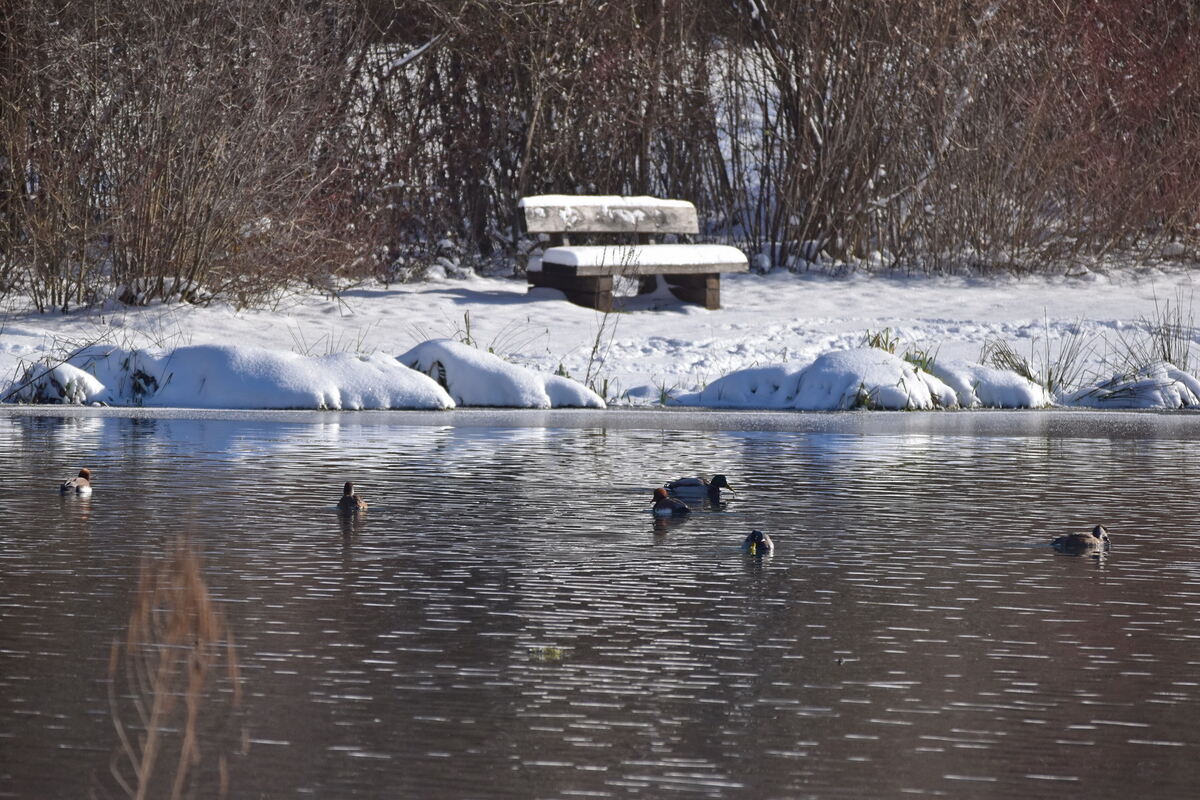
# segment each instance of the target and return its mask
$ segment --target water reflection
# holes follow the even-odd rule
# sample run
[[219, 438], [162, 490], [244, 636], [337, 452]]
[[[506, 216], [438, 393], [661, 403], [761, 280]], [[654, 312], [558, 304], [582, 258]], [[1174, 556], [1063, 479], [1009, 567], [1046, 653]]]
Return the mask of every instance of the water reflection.
[[[1200, 685], [1194, 678], [1200, 614], [1199, 466], [1185, 441], [1092, 437], [616, 430], [442, 428], [318, 423], [0, 417], [0, 596], [5, 618], [0, 639], [1, 795], [82, 796], [114, 744], [103, 679], [110, 640], [123, 630], [140, 557], [186, 531], [203, 551], [206, 575], [238, 635], [251, 749], [231, 764], [235, 796], [689, 796], [1041, 796], [1066, 790], [1102, 798], [1187, 795], [1197, 779]], [[650, 489], [680, 475], [725, 472], [739, 491], [723, 505], [671, 520], [648, 514]], [[1101, 522], [1113, 532], [1113, 551], [1100, 559], [1061, 556], [1048, 547], [1052, 537]], [[83, 464], [97, 471], [93, 497], [58, 496], [57, 481]], [[778, 550], [769, 558], [747, 558], [738, 546], [753, 527], [769, 532]], [[371, 502], [367, 514], [339, 516], [335, 504], [347, 479]]]

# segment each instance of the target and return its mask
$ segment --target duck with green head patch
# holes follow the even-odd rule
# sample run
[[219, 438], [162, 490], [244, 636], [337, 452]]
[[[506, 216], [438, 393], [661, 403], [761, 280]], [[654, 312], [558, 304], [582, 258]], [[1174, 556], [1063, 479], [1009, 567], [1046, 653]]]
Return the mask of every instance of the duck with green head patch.
[[742, 550], [750, 555], [757, 556], [762, 556], [772, 554], [774, 549], [773, 543], [769, 536], [759, 530], [753, 530], [742, 543]]
[[715, 474], [711, 480], [699, 477], [691, 477], [683, 478], [667, 483], [666, 488], [669, 494], [680, 497], [693, 498], [706, 498], [713, 503], [719, 503], [721, 488], [734, 493], [733, 487], [728, 482], [725, 474]]

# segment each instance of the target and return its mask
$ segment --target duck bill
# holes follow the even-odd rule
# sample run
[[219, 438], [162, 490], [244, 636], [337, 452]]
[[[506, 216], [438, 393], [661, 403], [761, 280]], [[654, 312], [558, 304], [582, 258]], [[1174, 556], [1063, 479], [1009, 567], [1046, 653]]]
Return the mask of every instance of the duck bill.
[[757, 547], [758, 547], [757, 543], [751, 543], [749, 550], [750, 555], [757, 555]]

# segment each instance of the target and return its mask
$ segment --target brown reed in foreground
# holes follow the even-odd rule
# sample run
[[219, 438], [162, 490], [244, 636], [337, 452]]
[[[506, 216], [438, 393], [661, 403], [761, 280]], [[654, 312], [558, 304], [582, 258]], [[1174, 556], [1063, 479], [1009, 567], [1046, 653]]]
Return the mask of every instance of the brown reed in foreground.
[[100, 780], [92, 796], [142, 798], [179, 798], [199, 795], [226, 797], [229, 792], [228, 753], [245, 742], [245, 733], [235, 724], [241, 699], [239, 668], [232, 633], [210, 597], [196, 552], [184, 537], [169, 545], [164, 558], [144, 558], [125, 641], [113, 641], [109, 663], [109, 704], [118, 742], [108, 765], [112, 781]]

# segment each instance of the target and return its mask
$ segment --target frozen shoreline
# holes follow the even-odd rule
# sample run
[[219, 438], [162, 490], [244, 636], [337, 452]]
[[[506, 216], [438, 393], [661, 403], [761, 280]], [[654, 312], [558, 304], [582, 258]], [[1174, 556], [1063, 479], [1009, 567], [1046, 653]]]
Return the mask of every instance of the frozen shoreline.
[[730, 432], [787, 432], [824, 434], [901, 436], [910, 435], [1045, 437], [1101, 437], [1115, 439], [1166, 438], [1200, 441], [1200, 412], [1174, 411], [1062, 409], [882, 412], [854, 411], [831, 412], [739, 411], [678, 408], [662, 409], [615, 408], [605, 409], [455, 409], [439, 411], [401, 410], [342, 411], [105, 407], [50, 405], [0, 405], [0, 417], [191, 420], [256, 424], [287, 424], [420, 427], [499, 428], [590, 428]]

